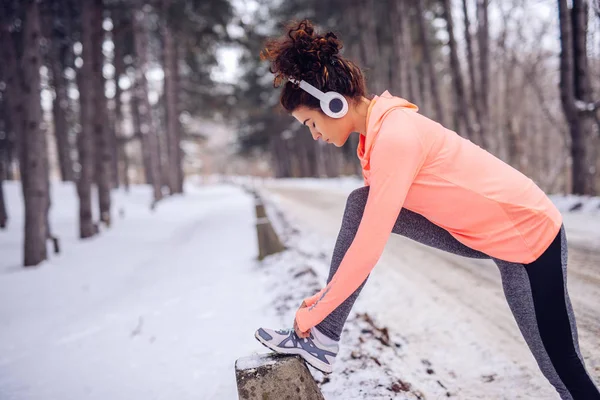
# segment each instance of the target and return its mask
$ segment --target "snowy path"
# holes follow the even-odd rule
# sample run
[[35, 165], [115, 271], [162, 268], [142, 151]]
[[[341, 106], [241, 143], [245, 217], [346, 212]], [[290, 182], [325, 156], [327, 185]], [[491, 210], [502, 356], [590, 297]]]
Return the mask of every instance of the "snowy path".
[[125, 219], [116, 218], [114, 227], [95, 238], [82, 243], [76, 239], [76, 205], [74, 188], [69, 186], [54, 187], [53, 227], [63, 242], [63, 253], [38, 268], [27, 270], [18, 267], [21, 255], [21, 205], [19, 187], [8, 184], [7, 191], [9, 211], [11, 218], [9, 231], [0, 231], [0, 381], [0, 399], [48, 400], [55, 399], [237, 399], [234, 366], [235, 359], [263, 349], [252, 336], [259, 323], [277, 325], [266, 291], [260, 290], [266, 277], [255, 272], [256, 242], [253, 200], [239, 189], [225, 186], [189, 189], [186, 196], [164, 200], [153, 215], [146, 209], [151, 195], [147, 188], [135, 188], [131, 195], [115, 194], [116, 209], [125, 209]]
[[[367, 310], [392, 331], [403, 336], [408, 343], [407, 358], [398, 362], [413, 369], [432, 368], [442, 384], [459, 398], [549, 399], [558, 397], [539, 371], [521, 336], [505, 301], [500, 284], [499, 273], [492, 262], [469, 260], [431, 249], [394, 234], [356, 305], [358, 309]], [[596, 229], [585, 229], [577, 216], [564, 218], [567, 231], [574, 230], [586, 240], [570, 239], [569, 289], [577, 316], [582, 349], [588, 368], [596, 381], [600, 382], [600, 279], [600, 254]], [[279, 184], [268, 184], [268, 191], [284, 211], [300, 225], [324, 237], [332, 247], [339, 228], [347, 191], [339, 189], [332, 190]], [[427, 390], [427, 384], [415, 377], [409, 382], [422, 388], [425, 395], [435, 395]]]

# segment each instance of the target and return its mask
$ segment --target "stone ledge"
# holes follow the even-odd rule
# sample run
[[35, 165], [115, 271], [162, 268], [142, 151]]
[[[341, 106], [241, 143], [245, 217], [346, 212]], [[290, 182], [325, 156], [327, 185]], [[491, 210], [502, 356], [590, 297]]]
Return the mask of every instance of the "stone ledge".
[[325, 400], [308, 368], [301, 357], [293, 355], [284, 355], [272, 353], [241, 358], [236, 361], [235, 366], [239, 400]]

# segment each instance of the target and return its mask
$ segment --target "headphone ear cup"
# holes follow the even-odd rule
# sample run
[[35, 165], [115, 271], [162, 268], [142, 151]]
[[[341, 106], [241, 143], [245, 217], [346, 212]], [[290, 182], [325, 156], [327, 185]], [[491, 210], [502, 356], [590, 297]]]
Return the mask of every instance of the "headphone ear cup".
[[336, 92], [326, 92], [323, 97], [324, 97], [321, 101], [321, 108], [325, 114], [332, 118], [341, 118], [347, 114], [348, 110], [348, 105], [347, 101], [345, 97]]

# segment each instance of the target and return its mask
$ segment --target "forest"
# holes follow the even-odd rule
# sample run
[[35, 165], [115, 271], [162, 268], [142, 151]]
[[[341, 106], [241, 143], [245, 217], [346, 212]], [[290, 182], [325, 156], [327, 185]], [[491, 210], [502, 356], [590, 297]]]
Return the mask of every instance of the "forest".
[[[281, 34], [288, 21], [309, 18], [324, 32], [333, 31], [345, 43], [341, 53], [364, 68], [370, 93], [380, 95], [385, 89], [418, 105], [421, 113], [448, 127], [525, 173], [547, 192], [592, 196], [600, 193], [600, 6], [598, 0], [418, 0], [286, 0], [2, 0], [0, 19], [0, 228], [11, 223], [11, 211], [4, 200], [3, 182], [20, 181], [25, 209], [23, 265], [33, 267], [47, 258], [49, 241], [60, 249], [48, 217], [52, 204], [62, 199], [52, 198], [50, 187], [58, 181], [73, 182], [78, 203], [78, 230], [80, 239], [90, 238], [109, 228], [116, 213], [110, 199], [115, 189], [143, 183], [153, 187], [148, 206], [154, 208], [164, 197], [183, 195], [185, 178], [208, 172], [190, 167], [202, 162], [202, 154], [192, 150], [206, 142], [209, 134], [197, 123], [201, 120], [221, 124], [236, 138], [227, 144], [228, 165], [242, 165], [236, 173], [252, 170], [253, 163], [266, 161], [268, 166], [259, 175], [273, 177], [336, 177], [361, 173], [353, 139], [340, 149], [313, 140], [294, 119], [282, 111], [268, 66], [258, 57], [268, 37]], [[217, 79], [214, 72], [224, 70], [223, 49], [235, 55], [233, 79]]]

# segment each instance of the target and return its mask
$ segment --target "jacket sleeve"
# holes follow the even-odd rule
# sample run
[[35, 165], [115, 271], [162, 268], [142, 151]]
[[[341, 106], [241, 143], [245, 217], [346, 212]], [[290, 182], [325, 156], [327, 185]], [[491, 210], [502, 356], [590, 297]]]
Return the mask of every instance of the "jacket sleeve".
[[304, 332], [315, 326], [340, 305], [364, 282], [378, 261], [400, 212], [410, 187], [426, 158], [426, 153], [418, 132], [407, 111], [401, 110], [394, 110], [387, 115], [381, 126], [370, 156], [371, 167], [370, 188], [364, 213], [354, 240], [345, 255], [338, 269], [327, 286], [318, 293], [306, 299], [308, 307], [298, 310], [296, 317], [297, 325]]

